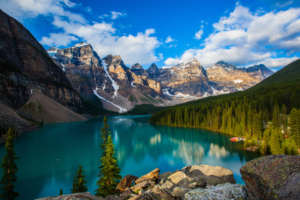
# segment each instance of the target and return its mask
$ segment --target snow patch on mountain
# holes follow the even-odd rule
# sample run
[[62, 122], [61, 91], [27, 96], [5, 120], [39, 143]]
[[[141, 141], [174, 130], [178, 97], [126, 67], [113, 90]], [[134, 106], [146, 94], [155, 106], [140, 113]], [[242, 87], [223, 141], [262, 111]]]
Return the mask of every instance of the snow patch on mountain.
[[63, 63], [61, 63], [62, 67], [62, 69], [65, 73], [66, 71], [65, 67]]
[[163, 94], [168, 96], [180, 98], [197, 98], [188, 94], [184, 94], [180, 93], [180, 92], [175, 95], [170, 94], [168, 90], [169, 89], [163, 89]]
[[244, 81], [240, 79], [236, 79], [238, 80], [234, 80], [235, 85], [237, 83], [242, 83]]
[[108, 71], [107, 72], [107, 67], [103, 67], [105, 71], [107, 76], [111, 81], [112, 82], [112, 86], [114, 89], [115, 90], [114, 94], [112, 98], [115, 98], [113, 97], [118, 96], [118, 92], [117, 92], [119, 88], [118, 84], [111, 78]]
[[93, 90], [93, 92], [98, 98], [107, 102], [113, 105], [119, 109], [119, 113], [122, 113], [127, 112], [127, 109], [121, 107], [106, 99], [101, 96], [97, 93], [97, 89], [99, 88], [97, 88]]

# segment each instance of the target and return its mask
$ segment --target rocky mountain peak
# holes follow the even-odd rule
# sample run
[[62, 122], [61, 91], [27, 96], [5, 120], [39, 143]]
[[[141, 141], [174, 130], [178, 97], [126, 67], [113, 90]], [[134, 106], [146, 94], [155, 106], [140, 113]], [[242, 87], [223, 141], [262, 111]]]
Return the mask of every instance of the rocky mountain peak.
[[197, 65], [201, 66], [200, 62], [196, 59], [198, 58], [192, 58], [189, 62], [193, 65]]
[[125, 67], [124, 63], [120, 55], [116, 55], [114, 56], [110, 54], [111, 55], [109, 55], [104, 58], [103, 59], [108, 66], [111, 65], [116, 65], [114, 66], [118, 65], [121, 65], [123, 68], [123, 66]]
[[234, 65], [228, 63], [222, 60], [220, 61], [219, 61], [213, 66], [220, 66], [226, 68], [231, 68], [236, 69], [238, 68]]
[[146, 70], [150, 79], [158, 80], [157, 79], [160, 74], [160, 71], [156, 64], [154, 63], [152, 63], [150, 67]]
[[244, 69], [245, 71], [254, 75], [256, 75], [261, 76], [261, 80], [268, 77], [274, 73], [273, 71], [272, 71], [263, 64], [257, 64], [252, 66], [251, 66]]
[[131, 71], [133, 69], [145, 69], [138, 63], [135, 64], [130, 67]]
[[130, 69], [134, 74], [142, 76], [148, 76], [148, 75], [145, 69], [138, 63], [135, 64], [130, 67]]

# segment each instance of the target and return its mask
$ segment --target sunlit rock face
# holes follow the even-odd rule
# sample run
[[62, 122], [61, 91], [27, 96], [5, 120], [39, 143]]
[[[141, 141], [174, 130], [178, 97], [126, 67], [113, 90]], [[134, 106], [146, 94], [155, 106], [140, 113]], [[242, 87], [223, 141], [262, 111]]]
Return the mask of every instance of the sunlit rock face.
[[160, 84], [159, 82], [149, 79], [145, 70], [138, 64], [137, 64], [131, 68], [137, 73], [133, 73], [124, 63], [120, 55], [109, 55], [103, 58], [104, 63], [93, 49], [91, 45], [86, 43], [78, 43], [72, 47], [63, 49], [59, 49], [54, 47], [48, 49], [48, 53], [65, 74], [76, 91], [80, 93], [83, 97], [90, 98], [98, 98], [102, 101], [104, 108], [119, 112], [123, 112], [133, 108], [135, 104], [150, 103], [159, 103], [151, 99], [159, 96], [163, 96]]
[[[66, 74], [72, 85], [82, 96], [90, 98], [94, 96], [95, 90], [100, 97], [104, 107], [110, 110], [119, 111], [116, 105], [125, 108], [122, 110], [128, 110], [132, 108], [137, 104], [153, 104], [157, 106], [175, 105], [181, 103], [201, 98], [240, 91], [244, 90], [256, 84], [273, 73], [273, 72], [263, 65], [257, 65], [246, 68], [240, 68], [222, 61], [217, 62], [216, 64], [205, 70], [198, 60], [194, 58], [187, 62], [170, 67], [159, 68], [153, 63], [146, 71], [139, 63], [133, 64], [130, 68], [125, 65], [120, 55], [108, 55], [101, 60], [90, 44], [84, 43], [78, 43], [72, 47], [64, 49], [60, 49], [53, 47], [48, 49], [48, 53]], [[155, 99], [159, 97], [159, 101]]]
[[246, 68], [239, 68], [234, 65], [229, 64], [223, 61], [219, 61], [214, 65], [207, 69], [207, 72], [209, 80], [218, 84], [219, 86], [227, 88], [231, 92], [233, 92], [247, 89], [255, 85], [264, 79], [273, 74], [273, 72], [263, 65], [256, 65]]
[[101, 88], [106, 92], [112, 94], [114, 91], [111, 81], [106, 75], [105, 71], [102, 64], [102, 61], [95, 51], [93, 51], [92, 46], [88, 44], [84, 43], [78, 43], [72, 47], [63, 49], [53, 48], [48, 49], [48, 52], [52, 57], [58, 66], [59, 65], [64, 72], [74, 88], [78, 92], [84, 97], [88, 98], [94, 96], [93, 90], [98, 87]]

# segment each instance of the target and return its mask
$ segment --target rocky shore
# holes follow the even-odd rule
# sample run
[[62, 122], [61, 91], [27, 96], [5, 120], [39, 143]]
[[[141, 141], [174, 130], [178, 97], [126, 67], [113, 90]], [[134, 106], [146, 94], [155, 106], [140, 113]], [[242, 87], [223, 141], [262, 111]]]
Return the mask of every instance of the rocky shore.
[[85, 199], [90, 200], [114, 200], [112, 199], [121, 200], [129, 199], [132, 200], [155, 200], [160, 199], [175, 200], [183, 199], [190, 200], [203, 199], [207, 200], [230, 199], [284, 199], [297, 200], [300, 194], [300, 156], [273, 155], [259, 158], [245, 164], [240, 170], [246, 185], [236, 184], [236, 181], [231, 170], [219, 166], [199, 165], [194, 165], [188, 166], [174, 172], [168, 172], [159, 174], [160, 170], [157, 168], [141, 177], [137, 177], [132, 175], [128, 175], [123, 178], [116, 188], [121, 195], [113, 195], [103, 198], [94, 196], [89, 193], [82, 193], [43, 198], [39, 200], [81, 200]]

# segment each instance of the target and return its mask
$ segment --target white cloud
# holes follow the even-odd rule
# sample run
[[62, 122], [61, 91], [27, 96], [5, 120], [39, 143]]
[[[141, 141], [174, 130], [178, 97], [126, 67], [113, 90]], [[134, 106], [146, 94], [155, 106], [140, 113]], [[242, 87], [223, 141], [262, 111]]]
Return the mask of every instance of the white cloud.
[[[300, 30], [300, 8], [293, 8], [283, 11], [274, 11], [267, 13], [251, 13], [249, 9], [237, 3], [235, 9], [226, 17], [221, 17], [217, 23], [213, 24], [214, 30], [204, 41], [205, 42], [201, 44], [203, 47], [199, 49], [190, 49], [184, 52], [180, 58], [168, 58], [165, 62], [166, 65], [174, 65], [181, 62], [185, 62], [192, 58], [196, 57], [204, 67], [209, 67], [219, 60], [224, 60], [235, 65], [244, 66], [256, 63], [263, 63], [270, 67], [277, 67], [284, 66], [298, 57], [294, 57], [290, 58], [293, 54], [299, 52], [300, 48], [300, 38], [299, 34]], [[287, 58], [277, 58], [277, 54], [281, 57], [283, 52]], [[202, 37], [201, 31], [198, 38]]]
[[[30, 18], [34, 18], [41, 15], [46, 17], [50, 20], [52, 20], [52, 25], [61, 31], [58, 33], [51, 33], [47, 36], [42, 37], [40, 41], [43, 45], [51, 46], [64, 47], [75, 41], [85, 41], [93, 45], [94, 48], [101, 57], [107, 56], [109, 54], [116, 54], [121, 55], [126, 64], [133, 64], [137, 62], [143, 64], [147, 64], [158, 61], [161, 55], [156, 56], [155, 50], [160, 44], [156, 37], [151, 35], [155, 33], [155, 29], [149, 29], [135, 35], [128, 35], [120, 36], [116, 35], [116, 29], [114, 28], [112, 23], [89, 22], [86, 18], [79, 14], [76, 14], [70, 11], [79, 5], [70, 0], [0, 0], [0, 5], [1, 9], [21, 21]], [[126, 16], [126, 13], [123, 13], [112, 11], [110, 16], [114, 19], [122, 16]], [[110, 17], [107, 15], [103, 15], [100, 18]], [[86, 7], [87, 11], [91, 11], [90, 7]]]
[[163, 54], [162, 53], [158, 53], [159, 59], [161, 60], [165, 59], [163, 57]]
[[[159, 61], [159, 58], [155, 54], [155, 50], [160, 44], [157, 38], [150, 35], [155, 34], [155, 29], [147, 29], [143, 32], [137, 33], [137, 35], [133, 35], [119, 36], [115, 35], [116, 31], [112, 23], [104, 23], [106, 22], [90, 24], [92, 25], [65, 21], [59, 17], [55, 17], [53, 23], [55, 27], [63, 29], [65, 34], [69, 36], [72, 35], [76, 36], [80, 38], [93, 46], [94, 50], [98, 53], [101, 58], [110, 54], [116, 55], [120, 55], [126, 64], [132, 64], [136, 63], [145, 64], [149, 64], [153, 62]], [[49, 38], [43, 38], [41, 42], [43, 44], [48, 44], [45, 42], [52, 41], [51, 34]], [[64, 46], [63, 44], [56, 46]]]
[[283, 3], [276, 3], [275, 7], [276, 6], [277, 7], [285, 7], [294, 3], [293, 2], [292, 0], [291, 1], [287, 1]]
[[109, 15], [108, 14], [104, 14], [98, 17], [102, 19], [109, 17]]
[[151, 28], [149, 30], [148, 28], [145, 32], [145, 35], [149, 36], [150, 35], [155, 33], [155, 29]]
[[69, 7], [73, 7], [76, 6], [76, 3], [74, 3], [68, 0], [63, 0], [63, 1], [65, 4], [66, 5]]
[[197, 33], [196, 31], [195, 38], [195, 39], [200, 40], [202, 36], [203, 32], [203, 31], [201, 28]]
[[271, 68], [276, 68], [280, 67], [285, 66], [290, 63], [300, 58], [300, 57], [294, 56], [296, 57], [286, 58], [269, 58], [261, 62], [263, 64]]
[[72, 41], [76, 41], [79, 39], [71, 35], [68, 35], [64, 33], [51, 33], [49, 37], [42, 37], [41, 41], [39, 42], [42, 44], [50, 46], [65, 46], [69, 45]]
[[128, 14], [119, 12], [113, 11], [111, 13], [111, 18], [114, 20], [118, 18], [119, 17], [125, 16]]
[[85, 23], [86, 22], [85, 18], [78, 14], [76, 14], [66, 10], [65, 8], [68, 8], [76, 6], [76, 3], [74, 3], [69, 0], [8, 0], [0, 0], [0, 6], [4, 11], [8, 13], [12, 16], [21, 21], [28, 18], [32, 18], [36, 17], [40, 15], [49, 16], [56, 16], [67, 17], [69, 21]]
[[165, 41], [165, 43], [175, 42], [174, 41], [176, 40], [174, 39], [170, 36], [168, 36]]

